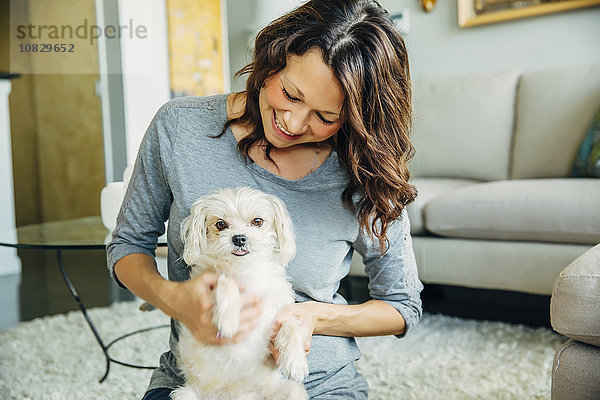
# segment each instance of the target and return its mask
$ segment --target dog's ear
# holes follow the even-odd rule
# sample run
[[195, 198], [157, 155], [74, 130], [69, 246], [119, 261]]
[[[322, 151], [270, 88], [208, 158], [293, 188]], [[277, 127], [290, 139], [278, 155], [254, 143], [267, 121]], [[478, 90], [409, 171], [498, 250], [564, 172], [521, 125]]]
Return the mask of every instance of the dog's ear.
[[296, 252], [295, 237], [291, 220], [286, 207], [280, 199], [274, 196], [269, 196], [269, 201], [272, 203], [274, 211], [274, 219], [273, 223], [276, 233], [278, 245], [278, 249], [276, 249], [282, 262], [287, 265], [295, 256]]
[[201, 198], [195, 202], [191, 208], [191, 214], [181, 222], [180, 237], [184, 245], [183, 260], [189, 265], [194, 265], [195, 263], [205, 251], [207, 247], [206, 230], [206, 222], [208, 214], [207, 208]]

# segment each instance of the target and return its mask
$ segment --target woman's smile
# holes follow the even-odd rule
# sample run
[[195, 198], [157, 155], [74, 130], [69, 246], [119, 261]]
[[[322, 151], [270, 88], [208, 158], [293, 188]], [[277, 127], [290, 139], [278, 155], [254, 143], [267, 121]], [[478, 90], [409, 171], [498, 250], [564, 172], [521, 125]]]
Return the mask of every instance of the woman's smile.
[[286, 130], [282, 125], [278, 119], [275, 110], [273, 110], [273, 120], [272, 118], [273, 126], [274, 130], [281, 135], [287, 139], [292, 140], [294, 140], [302, 136], [301, 134], [293, 134]]

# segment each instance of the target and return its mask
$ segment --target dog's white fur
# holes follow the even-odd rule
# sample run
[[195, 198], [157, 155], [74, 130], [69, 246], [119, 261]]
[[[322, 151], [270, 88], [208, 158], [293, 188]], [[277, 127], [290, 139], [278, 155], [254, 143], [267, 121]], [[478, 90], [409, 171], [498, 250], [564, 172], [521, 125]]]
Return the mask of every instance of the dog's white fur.
[[[282, 307], [294, 302], [294, 293], [285, 273], [285, 268], [295, 255], [296, 247], [290, 218], [284, 204], [278, 198], [250, 188], [222, 189], [203, 197], [193, 204], [190, 216], [182, 222], [181, 235], [184, 245], [183, 259], [191, 268], [191, 277], [208, 270], [220, 274], [215, 290], [215, 305], [213, 311], [213, 322], [225, 338], [234, 336], [238, 330], [242, 304], [238, 284], [243, 284], [246, 292], [259, 294], [263, 301], [263, 311], [259, 324], [243, 342], [233, 344], [211, 345], [197, 341], [186, 327], [181, 324], [177, 356], [179, 365], [186, 379], [185, 385], [171, 394], [173, 400], [285, 400], [304, 400], [308, 398], [301, 382], [309, 372], [303, 344], [309, 332], [295, 319], [285, 321], [275, 338], [274, 343], [280, 355], [276, 366], [268, 348], [275, 316]], [[243, 235], [247, 242], [242, 246], [236, 246], [233, 239], [234, 235]], [[228, 228], [220, 230], [217, 226], [217, 221], [224, 221]], [[257, 217], [263, 221], [259, 227]]]

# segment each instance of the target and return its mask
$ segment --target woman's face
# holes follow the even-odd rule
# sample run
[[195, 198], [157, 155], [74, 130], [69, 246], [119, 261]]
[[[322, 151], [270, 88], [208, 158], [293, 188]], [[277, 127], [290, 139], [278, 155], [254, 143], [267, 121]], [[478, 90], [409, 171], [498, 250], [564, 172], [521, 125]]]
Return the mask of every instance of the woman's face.
[[330, 67], [323, 62], [320, 52], [311, 50], [301, 56], [292, 55], [288, 58], [286, 67], [281, 71], [265, 81], [264, 85], [260, 92], [259, 101], [260, 110], [266, 138], [275, 148], [287, 148], [297, 144], [321, 142], [336, 134], [342, 124], [340, 117], [344, 98], [340, 84]]

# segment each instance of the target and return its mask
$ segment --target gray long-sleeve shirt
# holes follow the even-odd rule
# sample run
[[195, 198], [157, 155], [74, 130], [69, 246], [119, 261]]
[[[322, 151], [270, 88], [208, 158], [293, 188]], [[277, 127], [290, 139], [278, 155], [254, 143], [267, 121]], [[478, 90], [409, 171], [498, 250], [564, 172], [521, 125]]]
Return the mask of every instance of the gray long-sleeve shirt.
[[[247, 163], [237, 148], [237, 142], [229, 128], [221, 138], [210, 138], [220, 132], [226, 120], [226, 94], [203, 98], [191, 97], [171, 100], [160, 109], [151, 123], [141, 144], [133, 172], [111, 241], [107, 247], [108, 267], [112, 276], [114, 265], [120, 258], [133, 253], [145, 253], [153, 257], [158, 237], [164, 233], [164, 222], [168, 219], [168, 279], [179, 281], [189, 279], [189, 271], [181, 258], [183, 244], [179, 237], [180, 222], [189, 214], [192, 203], [198, 198], [219, 188], [249, 186], [277, 196], [285, 202], [293, 222], [297, 245], [297, 255], [287, 268], [298, 302], [310, 300], [338, 304], [347, 304], [337, 292], [341, 279], [348, 274], [353, 251], [358, 251], [364, 258], [371, 296], [390, 304], [403, 315], [408, 329], [416, 324], [422, 313], [420, 297], [422, 286], [418, 278], [406, 211], [388, 229], [389, 249], [383, 257], [379, 251], [379, 244], [359, 229], [357, 216], [342, 205], [341, 195], [349, 180], [334, 150], [318, 169], [300, 180], [287, 180], [271, 173], [251, 161]], [[310, 375], [306, 380], [322, 379], [359, 358], [359, 351], [353, 338], [330, 337], [317, 335], [313, 337], [309, 360]], [[166, 352], [153, 376], [150, 387], [178, 387], [181, 383], [174, 356]], [[169, 345], [173, 349], [178, 336], [174, 324]]]

